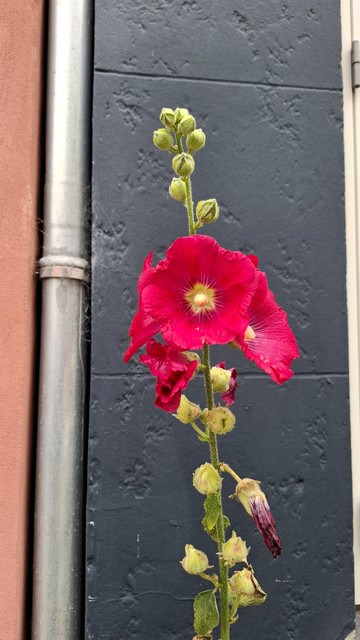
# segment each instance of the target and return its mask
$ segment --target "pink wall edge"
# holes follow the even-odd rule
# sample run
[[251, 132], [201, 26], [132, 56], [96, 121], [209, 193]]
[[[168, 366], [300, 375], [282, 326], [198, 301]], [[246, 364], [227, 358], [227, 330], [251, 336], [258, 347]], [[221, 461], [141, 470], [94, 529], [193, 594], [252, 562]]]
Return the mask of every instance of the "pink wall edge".
[[3, 0], [0, 30], [0, 59], [3, 67], [0, 76], [0, 231], [1, 245], [0, 260], [1, 274], [0, 285], [2, 308], [0, 316], [0, 351], [2, 364], [0, 382], [0, 457], [0, 509], [1, 517], [0, 540], [0, 640], [20, 640], [25, 637], [25, 621], [24, 616], [26, 596], [28, 551], [29, 498], [30, 449], [33, 427], [34, 382], [35, 293], [36, 275], [38, 198], [39, 192], [43, 29], [43, 0]]

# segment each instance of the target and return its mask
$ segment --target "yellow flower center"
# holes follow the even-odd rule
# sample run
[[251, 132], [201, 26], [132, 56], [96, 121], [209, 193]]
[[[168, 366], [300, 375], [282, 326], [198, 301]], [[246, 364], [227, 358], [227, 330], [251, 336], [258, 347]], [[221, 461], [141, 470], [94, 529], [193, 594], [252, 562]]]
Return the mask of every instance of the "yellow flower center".
[[256, 335], [254, 331], [250, 325], [247, 326], [244, 336], [244, 338], [246, 341], [250, 341], [254, 339], [255, 339]]
[[216, 294], [214, 289], [203, 284], [197, 282], [185, 295], [185, 300], [189, 305], [193, 313], [200, 314], [209, 311], [213, 311], [215, 308], [215, 300]]

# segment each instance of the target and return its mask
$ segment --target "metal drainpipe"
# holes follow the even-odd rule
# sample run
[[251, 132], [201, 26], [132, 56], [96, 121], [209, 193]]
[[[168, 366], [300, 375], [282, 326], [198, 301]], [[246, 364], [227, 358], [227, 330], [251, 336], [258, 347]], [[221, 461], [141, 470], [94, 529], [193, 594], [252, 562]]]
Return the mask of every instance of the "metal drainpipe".
[[84, 429], [86, 378], [86, 319], [88, 268], [88, 229], [90, 170], [90, 131], [93, 30], [92, 26], [93, 0], [50, 0], [49, 5], [45, 199], [43, 256], [40, 261], [40, 277], [42, 281], [42, 301], [38, 440], [37, 448], [32, 634], [32, 640], [79, 640], [82, 635], [83, 585], [83, 531]]

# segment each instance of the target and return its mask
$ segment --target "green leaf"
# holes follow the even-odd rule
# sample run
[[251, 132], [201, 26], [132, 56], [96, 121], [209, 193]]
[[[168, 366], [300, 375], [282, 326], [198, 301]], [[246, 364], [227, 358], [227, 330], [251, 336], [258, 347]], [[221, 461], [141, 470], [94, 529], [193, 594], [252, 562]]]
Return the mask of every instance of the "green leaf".
[[[218, 542], [218, 538], [216, 526], [211, 529], [209, 529], [207, 525], [207, 520], [205, 516], [202, 520], [202, 524], [206, 533], [216, 542]], [[227, 516], [223, 516], [224, 530], [224, 531], [230, 526], [230, 522]]]
[[212, 590], [200, 592], [195, 598], [194, 603], [194, 628], [197, 635], [205, 635], [212, 631], [219, 623], [219, 614], [215, 594]]
[[217, 494], [212, 494], [207, 496], [204, 503], [205, 514], [206, 524], [208, 529], [211, 530], [215, 527], [219, 517], [221, 510], [220, 502], [219, 498]]

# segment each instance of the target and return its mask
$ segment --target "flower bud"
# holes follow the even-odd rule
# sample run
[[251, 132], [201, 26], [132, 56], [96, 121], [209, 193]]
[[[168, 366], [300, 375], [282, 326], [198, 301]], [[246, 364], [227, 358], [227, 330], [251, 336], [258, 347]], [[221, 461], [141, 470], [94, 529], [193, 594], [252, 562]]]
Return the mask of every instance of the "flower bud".
[[227, 370], [218, 366], [211, 367], [210, 373], [213, 391], [214, 393], [221, 392], [221, 393], [225, 392], [229, 389], [231, 376], [231, 370]]
[[262, 604], [266, 599], [267, 595], [261, 588], [254, 575], [253, 568], [250, 566], [240, 571], [235, 572], [234, 575], [230, 578], [229, 583], [230, 589], [236, 594], [238, 606], [246, 606]]
[[221, 486], [221, 478], [218, 472], [213, 465], [209, 463], [205, 463], [195, 470], [193, 477], [193, 484], [199, 493], [206, 495], [214, 494], [218, 492]]
[[179, 178], [173, 178], [169, 188], [169, 193], [172, 198], [178, 201], [184, 201], [186, 197], [186, 190], [184, 182]]
[[185, 395], [182, 395], [178, 409], [176, 414], [172, 414], [180, 421], [185, 424], [193, 422], [200, 416], [201, 412], [200, 406], [196, 404], [189, 401]]
[[191, 574], [199, 574], [204, 572], [210, 568], [206, 554], [203, 552], [194, 548], [193, 545], [187, 544], [185, 547], [185, 556], [180, 563], [185, 571]]
[[202, 129], [196, 129], [188, 135], [186, 139], [186, 145], [189, 152], [194, 153], [198, 151], [205, 146], [206, 136]]
[[168, 108], [163, 108], [160, 115], [160, 120], [164, 126], [168, 129], [172, 129], [174, 126], [176, 121], [176, 117], [175, 113], [172, 109]]
[[175, 116], [175, 119], [176, 123], [179, 123], [182, 118], [189, 115], [189, 113], [188, 109], [184, 108], [176, 108], [174, 112]]
[[196, 124], [195, 118], [192, 115], [188, 114], [188, 115], [183, 116], [178, 125], [178, 133], [183, 136], [189, 134], [195, 130]]
[[172, 163], [172, 167], [175, 173], [181, 177], [187, 177], [192, 174], [195, 168], [195, 163], [191, 155], [186, 153], [180, 153], [173, 157]]
[[208, 200], [199, 201], [196, 206], [196, 213], [198, 221], [204, 224], [214, 222], [218, 219], [219, 215], [219, 207], [216, 199], [210, 199]]
[[247, 556], [250, 550], [251, 549], [246, 547], [246, 543], [232, 531], [232, 536], [227, 542], [222, 545], [222, 549], [221, 556], [225, 562], [227, 566], [231, 567], [240, 562], [247, 562]]
[[157, 129], [153, 134], [153, 142], [155, 147], [159, 149], [164, 151], [168, 151], [173, 146], [174, 142], [173, 138], [170, 132], [166, 129]]
[[192, 640], [212, 640], [212, 635], [195, 635]]
[[234, 429], [236, 419], [234, 414], [226, 407], [215, 407], [210, 410], [205, 409], [202, 413], [201, 416], [202, 421], [206, 424], [211, 431], [219, 435], [226, 434]]

